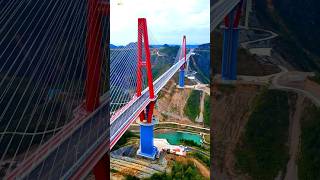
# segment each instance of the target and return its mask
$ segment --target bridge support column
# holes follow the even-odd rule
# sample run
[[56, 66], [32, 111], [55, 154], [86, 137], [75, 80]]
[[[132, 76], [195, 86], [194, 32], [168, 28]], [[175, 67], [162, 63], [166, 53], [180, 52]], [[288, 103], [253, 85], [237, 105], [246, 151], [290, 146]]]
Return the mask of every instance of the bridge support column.
[[181, 69], [179, 73], [179, 87], [182, 88], [183, 88], [185, 83], [184, 82], [185, 74], [185, 70], [183, 69]]
[[222, 80], [236, 80], [237, 78], [237, 55], [238, 47], [239, 29], [237, 28], [227, 28], [227, 26], [224, 30], [224, 34], [222, 60]]
[[138, 122], [140, 126], [140, 144], [139, 148], [137, 152], [137, 155], [154, 160], [155, 159], [158, 152], [157, 148], [154, 145], [154, 126], [157, 122], [157, 121], [153, 116], [151, 124], [145, 121], [140, 121]]
[[239, 40], [239, 27], [238, 29], [239, 24], [242, 7], [242, 0], [236, 8], [225, 18], [225, 25], [223, 38], [223, 42], [222, 63], [222, 80], [236, 80], [237, 78], [237, 55]]

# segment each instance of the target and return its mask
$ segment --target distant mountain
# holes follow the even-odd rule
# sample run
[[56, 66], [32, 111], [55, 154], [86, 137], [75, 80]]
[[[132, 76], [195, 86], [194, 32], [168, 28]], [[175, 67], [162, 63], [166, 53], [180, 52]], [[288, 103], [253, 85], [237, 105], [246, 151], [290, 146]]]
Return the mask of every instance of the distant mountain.
[[[150, 47], [155, 48], [170, 47], [177, 46], [181, 46], [181, 44], [165, 44], [161, 45], [157, 44], [153, 44], [151, 45], [150, 46]], [[113, 44], [110, 44], [110, 48], [114, 49], [117, 48], [121, 48], [126, 46], [128, 45], [123, 46], [125, 45], [121, 45], [117, 46]], [[188, 49], [192, 48], [196, 48], [200, 45], [188, 45], [188, 44], [186, 45]], [[128, 44], [134, 43], [132, 42]]]
[[320, 40], [320, 36], [317, 35], [320, 33], [320, 17], [319, 19], [320, 12], [319, 8], [320, 8], [320, 0], [310, 0], [306, 1], [296, 0], [283, 0], [279, 1], [273, 1], [275, 9], [284, 22], [290, 30], [297, 38], [303, 45], [305, 47], [320, 56], [320, 49], [319, 44]]
[[[156, 48], [160, 48], [166, 46], [182, 46], [179, 44], [168, 44], [158, 45], [153, 44], [149, 46], [152, 46], [150, 47]], [[187, 45], [187, 48], [196, 48], [200, 45]], [[112, 44], [110, 44], [110, 48], [114, 48], [125, 47], [123, 46], [116, 46]]]
[[199, 45], [198, 48], [201, 49], [209, 49], [210, 47], [210, 43], [206, 43], [206, 44]]
[[[181, 44], [166, 44], [162, 45], [151, 45], [152, 47], [157, 48], [163, 47], [166, 46], [181, 46]], [[189, 44], [185, 45], [188, 47], [186, 48], [196, 48], [200, 45], [188, 45]]]
[[200, 45], [188, 45], [189, 44], [185, 45], [188, 47], [186, 48], [196, 48]]
[[118, 46], [111, 44], [109, 46], [111, 49], [118, 48]]
[[280, 52], [280, 54], [294, 66], [298, 69], [308, 71], [312, 70], [316, 71], [320, 71], [320, 48], [319, 44], [320, 38], [318, 35], [320, 32], [320, 18], [319, 20], [320, 9], [319, 11], [320, 1], [316, 0], [300, 1], [302, 0], [283, 0], [279, 1], [263, 0], [256, 0], [256, 11], [255, 11], [261, 25], [278, 33], [279, 37], [275, 45], [275, 49]]
[[194, 51], [195, 55], [193, 55], [189, 64], [191, 69], [197, 71], [197, 73], [196, 75], [198, 79], [204, 83], [210, 83], [210, 43], [206, 43], [208, 44], [203, 44], [198, 46]]

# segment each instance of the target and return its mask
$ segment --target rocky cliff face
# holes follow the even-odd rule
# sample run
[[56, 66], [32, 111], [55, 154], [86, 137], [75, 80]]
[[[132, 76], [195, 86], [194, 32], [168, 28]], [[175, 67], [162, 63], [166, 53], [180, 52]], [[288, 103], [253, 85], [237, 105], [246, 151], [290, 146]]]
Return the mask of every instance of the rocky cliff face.
[[161, 92], [158, 98], [157, 105], [155, 112], [155, 116], [159, 118], [159, 121], [173, 121], [183, 123], [191, 123], [192, 121], [188, 119], [189, 118], [184, 115], [184, 108], [188, 98], [190, 96], [191, 90], [192, 89], [178, 89], [176, 88], [176, 84], [174, 80], [170, 80]]
[[[254, 110], [255, 98], [263, 91], [264, 87], [256, 85], [245, 85], [241, 84], [229, 85], [224, 85], [215, 83], [217, 84], [211, 86], [211, 98], [212, 116], [211, 137], [213, 157], [212, 162], [213, 177], [217, 179], [253, 179], [236, 168], [235, 151], [240, 142], [242, 137], [246, 130], [245, 128], [251, 113]], [[303, 111], [313, 103], [303, 95], [290, 92], [288, 95], [289, 112], [288, 141], [287, 140], [289, 158], [286, 166], [279, 173], [279, 177], [285, 177], [291, 179], [296, 179], [298, 175], [297, 168], [297, 163], [300, 145], [299, 146], [300, 128], [300, 121], [303, 117]]]

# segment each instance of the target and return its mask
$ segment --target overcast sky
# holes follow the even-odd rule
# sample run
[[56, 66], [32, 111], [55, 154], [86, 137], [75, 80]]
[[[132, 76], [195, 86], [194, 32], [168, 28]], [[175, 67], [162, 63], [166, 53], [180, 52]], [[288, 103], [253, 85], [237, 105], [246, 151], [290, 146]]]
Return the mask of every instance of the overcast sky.
[[210, 42], [210, 0], [110, 0], [111, 5], [110, 10], [111, 17], [110, 21], [111, 25], [110, 29], [111, 36], [110, 38], [111, 44], [118, 45], [125, 45], [131, 42], [137, 42], [137, 21], [138, 17], [145, 17], [147, 20], [148, 28], [151, 44], [181, 44], [183, 35], [187, 35], [187, 44], [201, 44]]

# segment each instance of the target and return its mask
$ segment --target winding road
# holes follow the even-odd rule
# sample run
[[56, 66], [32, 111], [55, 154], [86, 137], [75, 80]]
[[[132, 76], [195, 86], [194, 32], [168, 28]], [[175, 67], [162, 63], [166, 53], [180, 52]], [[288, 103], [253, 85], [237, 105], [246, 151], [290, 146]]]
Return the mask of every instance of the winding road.
[[278, 34], [272, 31], [259, 28], [250, 28], [250, 30], [252, 30], [261, 31], [269, 34], [269, 36], [262, 38], [248, 41], [240, 43], [242, 44], [240, 45], [244, 48], [247, 48], [249, 44], [251, 44], [264, 41], [271, 40], [277, 37], [278, 35]]
[[[253, 76], [241, 76], [238, 78], [247, 83], [258, 84], [263, 84], [270, 85], [269, 88], [272, 89], [278, 89], [286, 91], [291, 91], [302, 95], [297, 97], [298, 98], [295, 106], [296, 110], [292, 118], [292, 122], [290, 122], [289, 145], [289, 150], [290, 156], [284, 176], [286, 180], [294, 180], [298, 179], [298, 168], [296, 162], [297, 157], [299, 152], [299, 143], [301, 133], [300, 126], [300, 120], [303, 109], [302, 108], [303, 102], [306, 97], [310, 99], [316, 106], [320, 107], [320, 85], [316, 83], [312, 83], [307, 77], [316, 75], [312, 72], [289, 71], [287, 68], [277, 64], [277, 66], [281, 69], [280, 73], [273, 74], [266, 76], [259, 77]], [[277, 34], [266, 30], [262, 30], [269, 33], [271, 35], [268, 37], [243, 43], [242, 42], [242, 47], [247, 48], [249, 43], [255, 43], [261, 41], [270, 40], [278, 36]], [[280, 173], [278, 178], [280, 179], [281, 173]]]
[[[297, 93], [302, 94], [310, 99], [316, 106], [320, 107], [320, 93], [315, 93], [316, 90], [312, 91], [306, 88], [305, 84], [309, 76], [313, 76], [316, 75], [312, 72], [290, 71], [286, 68], [278, 64], [277, 65], [281, 70], [281, 72], [269, 75], [263, 76], [245, 76], [239, 75], [238, 78], [237, 83], [249, 84], [266, 85], [270, 85], [269, 88], [272, 89], [278, 89], [286, 91], [289, 91]], [[259, 28], [249, 28], [251, 29], [265, 32], [269, 34], [269, 36], [258, 39], [242, 42], [241, 45], [242, 47], [247, 48], [249, 44], [255, 43], [268, 40], [272, 40], [278, 36], [277, 34], [271, 31]], [[221, 79], [219, 74], [214, 79]], [[319, 87], [315, 87], [315, 89], [320, 89], [320, 84]]]

